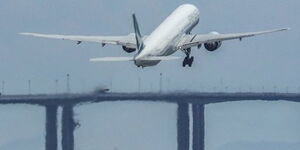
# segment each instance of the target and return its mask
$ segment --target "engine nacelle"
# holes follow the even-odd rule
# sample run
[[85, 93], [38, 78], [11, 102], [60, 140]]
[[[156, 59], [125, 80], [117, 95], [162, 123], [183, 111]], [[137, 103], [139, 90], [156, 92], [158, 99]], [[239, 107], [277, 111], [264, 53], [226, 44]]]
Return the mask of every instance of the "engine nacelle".
[[[222, 44], [222, 42], [220, 41], [216, 41], [218, 42], [205, 43], [204, 46], [206, 50], [210, 51], [214, 51], [218, 49]], [[221, 34], [215, 31], [211, 32], [209, 34], [213, 35], [217, 35]]]
[[131, 53], [135, 51], [137, 50], [134, 48], [129, 48], [125, 46], [122, 46], [123, 50], [127, 52], [127, 53]]
[[217, 42], [207, 43], [204, 44], [205, 49], [209, 51], [214, 51], [218, 49], [218, 47], [219, 49], [222, 44], [222, 42], [220, 41]]

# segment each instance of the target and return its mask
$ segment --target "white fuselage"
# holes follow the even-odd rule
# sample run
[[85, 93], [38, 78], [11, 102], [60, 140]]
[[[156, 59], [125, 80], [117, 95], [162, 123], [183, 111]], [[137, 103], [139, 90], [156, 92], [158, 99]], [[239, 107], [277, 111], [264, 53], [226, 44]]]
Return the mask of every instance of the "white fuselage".
[[159, 63], [161, 61], [139, 60], [145, 57], [154, 56], [167, 56], [172, 54], [177, 51], [177, 46], [182, 38], [184, 36], [190, 32], [197, 25], [199, 21], [200, 12], [195, 6], [188, 4], [184, 4], [179, 7], [159, 25], [144, 41], [144, 47], [140, 53], [135, 56], [135, 64], [142, 67], [153, 66]]

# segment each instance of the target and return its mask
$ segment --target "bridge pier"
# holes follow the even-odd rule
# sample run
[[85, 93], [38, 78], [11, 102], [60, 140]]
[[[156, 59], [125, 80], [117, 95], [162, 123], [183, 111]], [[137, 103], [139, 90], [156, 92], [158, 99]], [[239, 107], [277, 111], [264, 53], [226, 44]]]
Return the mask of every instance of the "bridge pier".
[[205, 106], [202, 104], [192, 104], [193, 120], [193, 140], [192, 147], [193, 145], [193, 150], [204, 150], [205, 148], [205, 144], [204, 146], [205, 140]]
[[61, 108], [63, 109], [62, 112], [62, 150], [74, 150], [74, 132], [76, 125], [75, 121], [74, 120], [74, 114], [73, 105], [65, 105]]
[[[192, 131], [192, 150], [205, 150], [204, 144], [205, 128], [204, 120], [205, 122], [204, 113], [204, 104], [192, 104], [192, 116], [189, 115], [189, 103], [178, 103], [177, 118], [177, 144], [178, 150], [189, 150], [190, 146], [190, 119], [193, 119]], [[62, 108], [62, 140], [61, 142], [62, 146], [62, 150], [74, 150], [74, 131], [76, 127], [76, 123], [74, 119], [74, 105], [63, 105]], [[58, 105], [46, 105], [46, 134], [45, 139], [46, 137], [45, 150], [57, 150], [58, 146], [57, 141], [58, 141], [57, 134], [57, 115]]]
[[178, 103], [177, 118], [177, 149], [180, 150], [189, 150], [189, 115], [189, 104], [187, 103]]
[[47, 105], [46, 107], [45, 105], [46, 111], [46, 128], [45, 145], [45, 150], [57, 150], [57, 114], [58, 106], [56, 105]]
[[[192, 145], [192, 150], [203, 150], [205, 149], [204, 144], [205, 128], [204, 121], [204, 105], [202, 104], [192, 104], [192, 113], [193, 114], [189, 115], [189, 104], [187, 103], [178, 103], [177, 118], [177, 149], [180, 150], [189, 150], [190, 148], [190, 134], [192, 134], [192, 140], [191, 147]], [[192, 133], [190, 133], [190, 119], [194, 120], [193, 121], [192, 128]]]

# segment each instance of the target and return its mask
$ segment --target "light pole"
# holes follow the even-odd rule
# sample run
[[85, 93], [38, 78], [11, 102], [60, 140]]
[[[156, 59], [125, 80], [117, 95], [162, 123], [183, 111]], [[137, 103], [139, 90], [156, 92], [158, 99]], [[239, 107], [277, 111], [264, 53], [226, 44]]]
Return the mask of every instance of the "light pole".
[[220, 92], [224, 92], [222, 91], [223, 89], [223, 78], [221, 78], [220, 81]]
[[169, 78], [167, 78], [167, 83], [166, 90], [164, 91], [169, 92], [170, 92], [170, 89], [171, 85], [170, 87], [171, 82]]
[[28, 80], [28, 94], [31, 95], [31, 80]]
[[3, 79], [2, 84], [2, 92], [0, 93], [4, 94], [5, 90], [5, 81]]
[[277, 86], [272, 87], [274, 88], [274, 93], [278, 92], [277, 91]]
[[109, 89], [111, 93], [113, 90], [113, 78], [111, 76], [110, 81], [110, 89]]
[[141, 80], [139, 76], [138, 81], [138, 93], [142, 92], [141, 91]]
[[67, 93], [70, 94], [70, 76], [71, 75], [67, 74]]
[[162, 93], [162, 73], [160, 73], [160, 84], [159, 82], [160, 86], [159, 93]]
[[55, 82], [55, 94], [58, 94], [58, 84], [59, 80], [56, 79]]

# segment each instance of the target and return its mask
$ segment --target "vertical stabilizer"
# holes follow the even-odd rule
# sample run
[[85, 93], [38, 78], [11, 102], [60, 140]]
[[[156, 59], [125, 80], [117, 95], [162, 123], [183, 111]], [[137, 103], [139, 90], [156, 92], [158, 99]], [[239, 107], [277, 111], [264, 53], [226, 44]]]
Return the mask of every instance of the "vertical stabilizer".
[[138, 52], [139, 52], [143, 49], [144, 45], [142, 39], [142, 38], [138, 24], [135, 14], [131, 15], [133, 16], [133, 21], [134, 29], [136, 40]]

